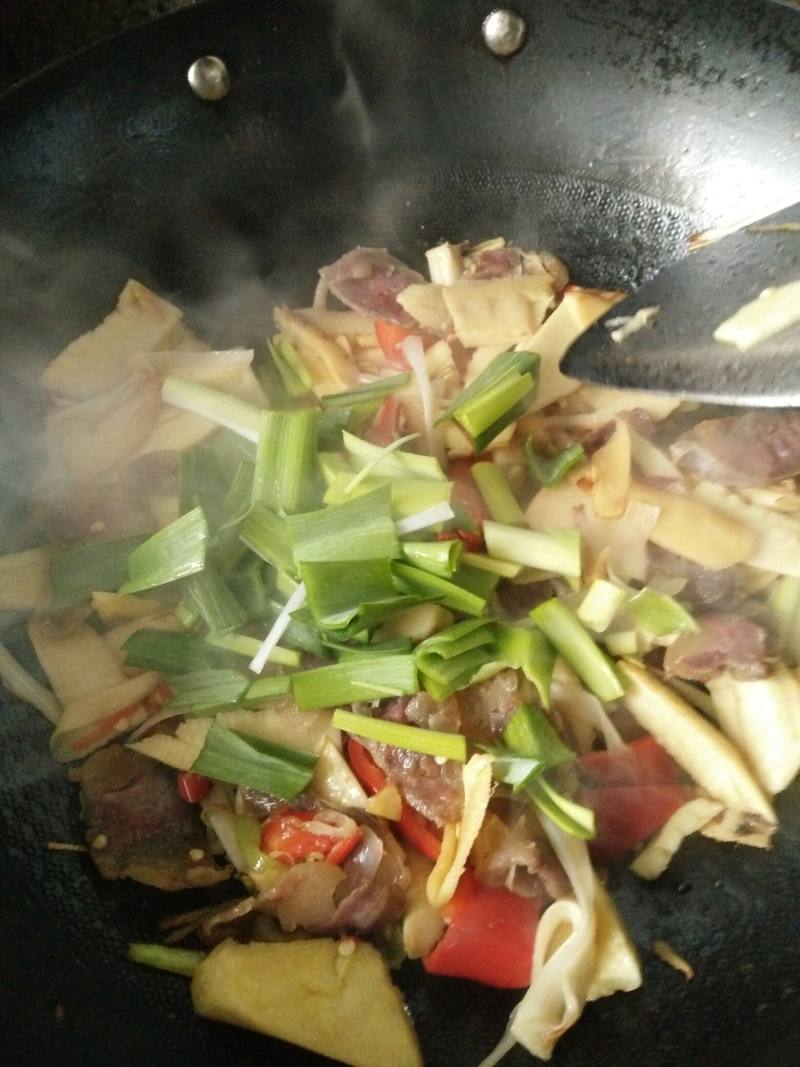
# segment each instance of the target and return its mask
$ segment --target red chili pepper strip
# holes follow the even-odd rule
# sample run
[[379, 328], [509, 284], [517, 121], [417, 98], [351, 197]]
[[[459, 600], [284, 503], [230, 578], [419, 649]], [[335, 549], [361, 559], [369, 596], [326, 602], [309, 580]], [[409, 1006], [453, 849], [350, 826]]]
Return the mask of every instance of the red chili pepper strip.
[[358, 831], [347, 837], [337, 839], [326, 856], [325, 862], [334, 865], [341, 865], [361, 840], [363, 836], [363, 832], [360, 828]]
[[344, 861], [362, 837], [361, 828], [344, 837], [332, 833], [318, 832], [308, 829], [306, 825], [317, 818], [317, 813], [310, 811], [293, 811], [287, 808], [277, 812], [265, 822], [261, 830], [260, 847], [262, 852], [286, 857], [292, 862], [301, 862], [316, 854], [330, 863], [338, 865]]
[[193, 804], [198, 803], [204, 799], [211, 789], [211, 780], [203, 775], [191, 772], [179, 772], [177, 780], [177, 790], [180, 797], [188, 803]]
[[[435, 861], [438, 857], [441, 850], [441, 839], [435, 827], [403, 799], [400, 819], [396, 823], [397, 830], [411, 845], [428, 858]], [[387, 775], [375, 764], [366, 748], [353, 738], [348, 738], [347, 751], [349, 763], [358, 780], [371, 795], [377, 793], [387, 785]]]
[[76, 752], [80, 752], [102, 740], [114, 731], [116, 726], [125, 719], [130, 717], [139, 710], [140, 704], [135, 704], [121, 709], [111, 714], [101, 721], [95, 728], [72, 743], [72, 749]]
[[462, 875], [452, 901], [443, 909], [448, 925], [444, 935], [428, 956], [422, 960], [427, 973], [470, 979], [499, 988], [525, 988], [530, 984], [533, 950], [540, 909], [539, 900], [524, 898], [508, 890], [491, 888], [480, 884], [469, 869]]

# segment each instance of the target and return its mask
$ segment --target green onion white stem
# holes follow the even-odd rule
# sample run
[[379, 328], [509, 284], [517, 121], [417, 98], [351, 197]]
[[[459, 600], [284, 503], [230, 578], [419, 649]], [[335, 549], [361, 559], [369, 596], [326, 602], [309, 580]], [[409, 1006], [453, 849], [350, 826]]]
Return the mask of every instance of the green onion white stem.
[[172, 377], [168, 377], [164, 380], [161, 396], [165, 403], [201, 416], [242, 436], [253, 443], [257, 443], [259, 428], [259, 409], [235, 397], [222, 393], [196, 382]]
[[306, 592], [305, 585], [301, 582], [291, 595], [267, 634], [258, 651], [254, 656], [249, 665], [251, 671], [255, 674], [260, 674], [263, 670], [273, 651], [278, 645], [291, 620], [291, 614], [302, 606], [306, 600]]

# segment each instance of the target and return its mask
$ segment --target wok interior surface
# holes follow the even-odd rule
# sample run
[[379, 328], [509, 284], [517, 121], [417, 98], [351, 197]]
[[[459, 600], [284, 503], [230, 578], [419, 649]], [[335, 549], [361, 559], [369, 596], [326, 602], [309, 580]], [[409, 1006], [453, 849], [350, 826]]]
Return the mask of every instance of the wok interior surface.
[[[489, 6], [470, 0], [305, 2], [266, 6], [255, 0], [227, 0], [183, 12], [55, 68], [0, 101], [0, 463], [3, 552], [20, 547], [28, 533], [22, 516], [37, 449], [29, 437], [36, 370], [63, 345], [107, 312], [129, 274], [185, 306], [192, 324], [216, 344], [263, 342], [273, 302], [310, 300], [316, 269], [356, 243], [382, 245], [419, 266], [423, 250], [439, 240], [503, 236], [563, 255], [576, 281], [599, 286], [633, 286], [684, 253], [688, 235], [709, 225], [773, 210], [792, 199], [800, 177], [800, 123], [795, 102], [800, 68], [800, 14], [775, 3], [518, 3], [532, 30], [524, 52], [501, 64], [480, 45], [480, 23]], [[0, 1061], [11, 1064], [158, 1065], [208, 1057], [242, 1064], [323, 1062], [300, 1050], [193, 1017], [184, 980], [135, 968], [123, 959], [128, 941], [155, 939], [158, 918], [196, 903], [134, 885], [101, 882], [85, 856], [46, 851], [47, 840], [80, 841], [76, 795], [47, 752], [47, 723], [7, 696], [0, 719], [0, 944]], [[644, 960], [645, 987], [593, 1005], [557, 1048], [556, 1062], [571, 1067], [596, 1063], [671, 1066], [797, 1062], [800, 916], [795, 893], [800, 876], [799, 791], [794, 787], [778, 800], [781, 828], [772, 853], [689, 840], [660, 881], [646, 885], [619, 871], [610, 885]], [[399, 974], [430, 1067], [473, 1065], [493, 1047], [518, 996], [426, 975], [408, 964]], [[188, 63], [207, 52], [222, 55], [232, 72], [232, 94], [219, 104], [200, 103], [185, 86]], [[692, 983], [655, 960], [648, 948], [657, 937], [669, 941], [696, 969]], [[508, 1064], [532, 1062], [518, 1049]]]

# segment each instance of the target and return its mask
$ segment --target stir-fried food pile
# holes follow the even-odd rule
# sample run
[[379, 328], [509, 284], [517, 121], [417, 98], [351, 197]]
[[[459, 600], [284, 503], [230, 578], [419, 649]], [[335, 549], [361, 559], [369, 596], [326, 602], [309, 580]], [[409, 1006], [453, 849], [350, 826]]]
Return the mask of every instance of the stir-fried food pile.
[[275, 331], [261, 361], [249, 350], [213, 351], [187, 328], [178, 309], [134, 282], [126, 284], [115, 312], [53, 359], [44, 374], [48, 463], [35, 494], [42, 545], [0, 559], [0, 610], [29, 613], [28, 634], [43, 680], [0, 649], [1, 676], [53, 722], [52, 752], [78, 782], [90, 854], [103, 878], [131, 878], [166, 891], [230, 883], [229, 899], [170, 919], [162, 943], [133, 946], [133, 958], [193, 976], [194, 1006], [206, 1016], [250, 1026], [355, 1065], [421, 1063], [417, 1042], [385, 961], [419, 960], [427, 972], [524, 991], [490, 1064], [517, 1042], [543, 1060], [589, 1001], [640, 985], [638, 957], [603, 883], [609, 864], [628, 863], [641, 878], [657, 878], [689, 834], [766, 849], [778, 827], [772, 801], [800, 769], [800, 493], [800, 415], [773, 411], [721, 414], [672, 398], [589, 386], [560, 374], [559, 361], [571, 343], [622, 295], [572, 286], [559, 259], [492, 240], [477, 246], [443, 244], [427, 252], [429, 281], [382, 250], [358, 248], [321, 270], [312, 307], [274, 310]]

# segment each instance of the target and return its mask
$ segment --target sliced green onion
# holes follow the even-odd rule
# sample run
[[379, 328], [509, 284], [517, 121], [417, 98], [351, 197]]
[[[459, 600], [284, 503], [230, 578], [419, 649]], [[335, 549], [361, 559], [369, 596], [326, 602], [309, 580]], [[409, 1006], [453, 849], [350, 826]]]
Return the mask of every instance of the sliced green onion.
[[185, 594], [175, 608], [175, 615], [178, 622], [187, 630], [196, 630], [200, 625], [200, 616], [193, 603]]
[[430, 730], [410, 725], [375, 718], [350, 712], [337, 708], [334, 712], [331, 725], [348, 733], [408, 750], [444, 759], [466, 762], [467, 756], [466, 738], [462, 735]]
[[[341, 475], [348, 479], [352, 477], [353, 470], [349, 463], [341, 453], [320, 451], [317, 458], [320, 470], [326, 485], [330, 487], [336, 478]], [[345, 501], [339, 500], [324, 501], [328, 503], [340, 503]]]
[[[241, 634], [232, 633], [224, 635], [212, 634], [204, 638], [211, 646], [250, 659], [260, 650], [261, 642], [256, 638]], [[299, 667], [301, 657], [296, 650], [276, 646], [271, 653], [267, 662], [282, 666]]]
[[528, 352], [506, 352], [497, 356], [489, 365], [443, 414], [438, 421], [452, 418], [473, 437], [475, 454], [480, 454], [492, 440], [525, 411], [536, 389], [538, 378], [539, 356]]
[[167, 584], [202, 570], [206, 560], [206, 550], [209, 534], [207, 522], [202, 509], [198, 507], [183, 515], [135, 548], [128, 557], [128, 580], [118, 590], [123, 594], [133, 593]]
[[492, 758], [492, 775], [498, 782], [512, 786], [515, 792], [529, 783], [546, 769], [545, 764], [535, 758], [520, 756], [511, 751], [501, 748], [486, 748]]
[[295, 570], [294, 561], [288, 539], [288, 529], [285, 521], [262, 503], [255, 503], [245, 519], [239, 531], [240, 540], [252, 551], [262, 559], [288, 574], [293, 574]]
[[472, 567], [463, 562], [453, 576], [453, 582], [469, 592], [474, 594], [488, 601], [494, 593], [501, 577], [491, 570]]
[[527, 437], [524, 448], [527, 461], [532, 477], [543, 486], [551, 487], [559, 483], [571, 469], [585, 458], [585, 452], [581, 444], [575, 443], [556, 455], [551, 457], [540, 456], [534, 450], [531, 437]]
[[525, 523], [524, 514], [512, 491], [504, 472], [498, 465], [492, 462], [480, 462], [472, 465], [470, 472], [482, 496], [491, 517], [496, 522], [513, 526]]
[[225, 634], [236, 629], [247, 621], [247, 614], [226, 582], [211, 564], [207, 563], [203, 570], [187, 578], [183, 584], [190, 605], [194, 608], [209, 630], [214, 633]]
[[437, 542], [404, 542], [401, 547], [403, 554], [409, 562], [423, 570], [446, 578], [451, 577], [460, 565], [463, 552], [463, 543], [458, 540]]
[[315, 409], [306, 408], [294, 411], [264, 411], [260, 413], [258, 446], [252, 494], [253, 503], [260, 502], [275, 510], [281, 510], [290, 514], [300, 511], [309, 505], [309, 491], [315, 472], [318, 413]]
[[532, 779], [525, 787], [526, 791], [538, 808], [558, 826], [567, 833], [584, 840], [592, 840], [596, 835], [596, 821], [594, 811], [566, 798], [552, 787], [542, 775]]
[[523, 671], [526, 678], [535, 686], [541, 702], [546, 709], [550, 709], [550, 694], [552, 677], [556, 658], [556, 650], [544, 634], [539, 630], [526, 629], [521, 627], [498, 626], [496, 640], [496, 657], [503, 665]]
[[581, 539], [578, 530], [530, 530], [502, 524], [487, 520], [482, 525], [489, 555], [493, 557], [530, 567], [578, 578], [581, 573]]
[[188, 450], [180, 455], [178, 484], [178, 507], [181, 515], [199, 506], [203, 508], [213, 527], [222, 516], [222, 504], [226, 491], [226, 485], [214, 454], [210, 449], [201, 447]]
[[271, 584], [268, 578], [267, 568], [260, 559], [250, 557], [226, 577], [238, 600], [245, 608], [249, 619], [261, 618], [269, 610]]
[[351, 623], [356, 614], [370, 602], [393, 599], [397, 593], [392, 577], [389, 557], [382, 559], [371, 559], [330, 562], [300, 563], [300, 572], [307, 591], [308, 604], [312, 614], [319, 625], [328, 628], [341, 628]]
[[610, 701], [620, 698], [624, 693], [624, 687], [613, 663], [596, 644], [571, 610], [562, 601], [552, 598], [530, 611], [531, 616], [557, 650], [591, 691], [602, 701]]
[[697, 632], [699, 627], [691, 615], [673, 597], [649, 588], [644, 588], [629, 600], [625, 609], [626, 613], [634, 619], [637, 624], [655, 636], [663, 636], [667, 634], [683, 632]]
[[389, 696], [413, 695], [418, 691], [416, 666], [413, 655], [388, 655], [347, 661], [291, 674], [292, 691], [299, 710], [310, 710]]
[[384, 446], [378, 454], [361, 468], [357, 473], [352, 476], [345, 489], [346, 496], [350, 497], [353, 492], [374, 470], [378, 469], [384, 458], [398, 450], [401, 445], [411, 442], [419, 437], [419, 433], [413, 433], [397, 439]]
[[349, 456], [354, 467], [359, 470], [380, 456], [380, 462], [372, 470], [373, 474], [386, 476], [392, 478], [413, 478], [440, 481], [448, 480], [436, 459], [430, 456], [400, 451], [385, 455], [382, 447], [375, 445], [345, 431], [342, 436], [345, 449]]
[[622, 605], [628, 597], [627, 591], [603, 579], [595, 579], [577, 610], [577, 617], [583, 624], [596, 633], [602, 633], [606, 631]]
[[[298, 649], [320, 658], [324, 653], [319, 631], [306, 607], [299, 607], [293, 611], [288, 624], [281, 638], [281, 644], [291, 649]], [[276, 620], [284, 608], [284, 604], [275, 600], [269, 600], [261, 617], [264, 622], [271, 626]]]
[[185, 709], [189, 711], [201, 705], [205, 711], [213, 707], [224, 708], [238, 703], [248, 686], [248, 679], [243, 673], [228, 669], [208, 669], [170, 676], [169, 681], [172, 694], [168, 704], [172, 707]]
[[187, 977], [191, 977], [205, 958], [205, 952], [151, 943], [130, 943], [128, 951], [128, 958], [133, 962]]
[[390, 491], [388, 487], [381, 487], [373, 492], [340, 505], [330, 506], [318, 511], [289, 516], [287, 520], [295, 561], [301, 563], [387, 558], [396, 554], [398, 545], [390, 510]]
[[341, 642], [325, 641], [326, 647], [336, 653], [339, 662], [356, 658], [363, 658], [378, 655], [403, 654], [411, 652], [413, 644], [409, 638], [400, 636], [380, 641], [348, 645]]
[[88, 598], [96, 591], [110, 592], [118, 589], [124, 582], [128, 575], [127, 561], [130, 553], [149, 538], [146, 533], [113, 540], [97, 541], [55, 553], [50, 557], [49, 566], [52, 595], [49, 609], [54, 611]]
[[639, 650], [639, 642], [637, 632], [631, 629], [630, 631], [620, 631], [606, 634], [603, 639], [606, 648], [609, 653], [614, 656], [636, 656]]
[[279, 373], [282, 382], [289, 396], [296, 398], [304, 395], [311, 391], [313, 381], [310, 373], [291, 342], [284, 335], [278, 334], [267, 342], [270, 354]]
[[222, 429], [203, 447], [215, 457], [219, 468], [225, 478], [229, 481], [230, 473], [236, 470], [243, 461], [254, 466], [256, 455], [256, 446], [254, 441], [250, 441], [230, 430]]
[[510, 749], [522, 756], [537, 760], [549, 769], [564, 763], [574, 761], [575, 755], [563, 742], [545, 714], [539, 709], [527, 704], [522, 704], [518, 708], [507, 725], [503, 733], [503, 740]]
[[486, 610], [487, 599], [464, 588], [453, 581], [437, 576], [405, 563], [395, 562], [392, 566], [393, 573], [409, 591], [425, 599], [435, 600], [445, 606], [468, 615], [479, 616]]
[[455, 514], [450, 504], [442, 502], [400, 519], [396, 522], [395, 527], [398, 536], [403, 536], [444, 523], [453, 519]]
[[481, 619], [470, 619], [449, 627], [422, 642], [415, 651], [415, 659], [425, 688], [435, 700], [442, 700], [469, 684], [481, 667], [495, 658], [495, 634], [493, 625]]
[[289, 696], [291, 692], [291, 677], [287, 674], [260, 678], [251, 683], [241, 700], [242, 705], [246, 708], [256, 708], [266, 703]]
[[323, 410], [338, 409], [348, 409], [382, 399], [393, 394], [406, 386], [410, 379], [410, 374], [406, 372], [387, 377], [383, 377], [354, 389], [328, 395], [321, 398], [320, 402]]
[[250, 669], [253, 673], [260, 674], [268, 661], [270, 656], [279, 643], [281, 638], [290, 625], [292, 613], [304, 605], [306, 600], [306, 592], [304, 584], [300, 583], [284, 605], [250, 663]]
[[240, 435], [250, 441], [258, 442], [259, 409], [240, 399], [213, 389], [196, 382], [167, 376], [163, 383], [161, 395], [163, 402], [201, 416]]
[[197, 672], [212, 668], [228, 666], [235, 662], [230, 654], [212, 647], [201, 634], [185, 633], [146, 629], [140, 629], [131, 635], [122, 647], [126, 657], [125, 666], [156, 671], [169, 675]]
[[246, 786], [290, 800], [307, 788], [314, 774], [317, 758], [313, 753], [276, 744], [246, 734], [233, 732], [215, 721], [207, 734], [203, 749], [191, 769], [212, 779], [242, 786]]
[[348, 491], [352, 481], [352, 472], [336, 472], [328, 483], [328, 487], [323, 498], [325, 504], [339, 504], [373, 491], [381, 486], [389, 485], [391, 494], [391, 512], [395, 520], [403, 519], [442, 503], [449, 504], [453, 484], [448, 481], [437, 481], [409, 478], [367, 477], [353, 489]]
[[480, 553], [471, 553], [465, 552], [462, 557], [464, 563], [476, 569], [486, 570], [502, 578], [515, 579], [523, 569], [522, 565], [492, 558]]

